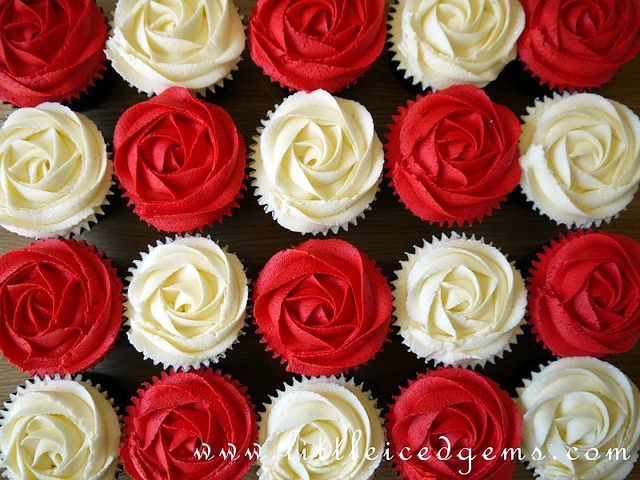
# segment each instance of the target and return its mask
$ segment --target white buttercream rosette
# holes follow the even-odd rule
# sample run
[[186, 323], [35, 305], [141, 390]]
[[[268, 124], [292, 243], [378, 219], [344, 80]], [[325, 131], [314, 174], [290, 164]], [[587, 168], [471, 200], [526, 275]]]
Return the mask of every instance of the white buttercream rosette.
[[348, 229], [349, 224], [356, 224], [375, 198], [381, 181], [384, 161], [383, 147], [374, 129], [373, 119], [365, 107], [354, 101], [336, 97], [323, 90], [317, 90], [311, 93], [299, 92], [288, 97], [269, 115], [255, 140], [252, 168], [258, 200], [280, 225], [294, 232], [317, 234], [337, 231], [341, 228]]
[[468, 238], [454, 233], [449, 237], [433, 238], [430, 243], [425, 240], [422, 247], [415, 247], [414, 253], [407, 254], [407, 260], [401, 262], [401, 269], [396, 272], [397, 279], [393, 282], [396, 323], [407, 347], [420, 357], [447, 365], [471, 367], [477, 365], [482, 365], [507, 351], [522, 331], [526, 306], [526, 291], [523, 278], [513, 264], [496, 248], [472, 237]]

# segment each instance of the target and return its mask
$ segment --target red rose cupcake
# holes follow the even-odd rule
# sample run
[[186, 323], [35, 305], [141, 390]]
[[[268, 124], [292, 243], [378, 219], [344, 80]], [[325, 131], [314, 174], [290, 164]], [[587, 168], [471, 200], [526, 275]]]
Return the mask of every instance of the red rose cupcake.
[[570, 232], [556, 240], [540, 254], [534, 263], [528, 283], [529, 297], [528, 303], [530, 320], [539, 338], [556, 356], [591, 356], [596, 357], [629, 351], [635, 346], [640, 338], [640, 243], [623, 235], [594, 231]]
[[0, 256], [0, 349], [7, 360], [24, 371], [42, 376], [46, 374], [72, 374], [86, 370], [99, 362], [113, 346], [121, 325], [123, 310], [122, 284], [110, 262], [92, 246], [74, 240], [46, 239]]
[[[519, 448], [522, 434], [522, 419], [515, 404], [508, 394], [489, 378], [469, 370], [454, 368], [444, 368], [422, 374], [405, 388], [389, 407], [387, 418], [387, 430], [395, 468], [405, 480], [451, 480], [455, 479], [484, 480], [511, 480], [515, 467], [515, 458], [501, 456], [505, 450]], [[475, 457], [469, 466], [470, 454]]]
[[386, 145], [388, 175], [395, 190], [406, 207], [415, 215], [423, 220], [442, 225], [472, 223], [491, 213], [518, 184], [521, 174], [518, 145], [521, 128], [518, 119], [508, 108], [493, 102], [482, 89], [472, 86], [454, 86], [418, 98], [400, 109], [391, 126]]
[[274, 255], [263, 268], [255, 284], [253, 293], [254, 305], [253, 313], [263, 340], [276, 357], [281, 357], [288, 371], [311, 376], [338, 374], [354, 368], [372, 359], [381, 348], [390, 330], [392, 298], [388, 283], [373, 261], [351, 244], [340, 239], [310, 240]]
[[104, 48], [107, 37], [107, 25], [103, 13], [94, 0], [35, 0], [27, 2], [23, 0], [4, 0], [0, 4], [0, 100], [22, 107], [32, 107], [44, 102], [64, 102], [80, 96], [97, 80], [103, 78], [106, 69]]
[[[152, 379], [150, 383], [145, 383], [133, 398], [124, 421], [124, 438], [119, 449], [125, 471], [135, 480], [239, 480], [248, 471], [254, 460], [248, 453], [252, 453], [258, 435], [257, 418], [245, 388], [229, 376], [207, 369], [182, 372], [170, 371]], [[235, 448], [235, 457], [225, 456], [220, 452], [230, 453], [230, 444]]]
[[289, 89], [309, 91], [321, 89], [334, 93], [352, 84], [369, 69], [382, 51], [386, 39], [385, 0], [335, 0], [317, 1], [283, 0], [258, 0], [250, 20], [249, 31], [250, 52], [254, 61], [272, 80]]
[[229, 114], [220, 107], [195, 98], [183, 87], [174, 87], [147, 101], [134, 105], [123, 113], [116, 126], [114, 136], [114, 165], [116, 175], [136, 213], [141, 219], [160, 230], [179, 233], [192, 231], [222, 220], [222, 216], [231, 215], [232, 208], [238, 207], [237, 199], [241, 196], [246, 163], [246, 149], [243, 139]]
[[521, 0], [526, 14], [526, 27], [519, 40], [518, 53], [526, 68], [543, 83], [548, 83], [551, 88], [578, 90], [596, 88], [610, 81], [618, 71], [640, 51], [640, 3], [636, 0], [575, 0], [571, 1], [557, 0]]

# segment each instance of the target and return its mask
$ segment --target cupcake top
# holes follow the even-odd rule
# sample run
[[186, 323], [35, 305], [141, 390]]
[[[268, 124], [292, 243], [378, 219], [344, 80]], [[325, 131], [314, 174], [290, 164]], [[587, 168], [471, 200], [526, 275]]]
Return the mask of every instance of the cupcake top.
[[237, 9], [231, 0], [182, 0], [178, 2], [158, 2], [154, 0], [118, 0], [114, 14], [113, 32], [106, 45], [106, 53], [114, 68], [126, 81], [139, 90], [148, 94], [157, 94], [173, 86], [181, 86], [200, 93], [221, 85], [225, 79], [231, 79], [231, 72], [236, 69], [245, 45], [244, 27]]
[[395, 314], [403, 341], [412, 352], [425, 359], [448, 365], [473, 366], [482, 365], [507, 351], [521, 331], [526, 305], [526, 291], [522, 276], [498, 249], [472, 237], [460, 236], [454, 233], [451, 237], [433, 238], [430, 244], [425, 241], [422, 247], [415, 247], [415, 252], [408, 254], [408, 259], [402, 262], [394, 286], [394, 298]]
[[310, 91], [320, 89], [336, 92], [350, 85], [369, 68], [382, 51], [386, 37], [384, 0], [330, 0], [326, 2], [303, 2], [296, 0], [259, 0], [251, 17], [249, 35], [252, 60], [274, 81], [290, 89]]
[[11, 113], [0, 129], [0, 225], [8, 230], [27, 237], [37, 238], [65, 236], [72, 232], [77, 233], [83, 228], [88, 228], [89, 222], [96, 222], [96, 215], [101, 213], [111, 186], [113, 166], [107, 155], [106, 144], [95, 124], [85, 116], [57, 103], [44, 103], [35, 108], [18, 109]]
[[111, 480], [115, 478], [118, 467], [118, 449], [120, 441], [120, 429], [119, 420], [110, 400], [89, 382], [82, 382], [79, 376], [75, 381], [68, 376], [63, 378], [37, 377], [29, 381], [15, 393], [0, 414], [0, 452], [3, 459], [0, 466], [5, 467], [10, 478], [20, 479], [35, 478], [46, 480], [64, 479], [69, 480]]
[[209, 238], [188, 236], [169, 239], [164, 243], [158, 242], [156, 247], [150, 247], [148, 253], [143, 253], [141, 261], [134, 261], [127, 293], [128, 299], [125, 312], [129, 329], [127, 336], [134, 347], [155, 363], [162, 363], [164, 367], [195, 367], [217, 361], [236, 340], [243, 327], [248, 296], [248, 283], [242, 264], [236, 255], [228, 252]]
[[268, 117], [254, 147], [253, 177], [259, 202], [284, 227], [295, 232], [317, 234], [347, 228], [350, 223], [355, 224], [375, 198], [380, 183], [384, 160], [383, 147], [374, 129], [373, 119], [365, 107], [354, 101], [335, 97], [322, 89], [310, 93], [298, 92], [286, 98]]
[[[612, 365], [591, 357], [571, 357], [554, 361], [533, 375], [519, 392], [518, 405], [523, 416], [523, 450], [527, 457], [528, 467], [534, 469], [537, 477], [553, 480], [578, 480], [582, 479], [599, 480], [623, 480], [631, 473], [640, 445], [640, 418], [638, 410], [640, 403], [640, 394], [637, 387], [618, 369]], [[614, 449], [622, 449], [619, 455], [614, 454]], [[532, 455], [536, 448], [544, 457], [539, 454]]]
[[112, 348], [120, 328], [123, 311], [122, 283], [110, 263], [92, 246], [73, 240], [49, 239], [34, 243], [25, 248], [11, 251], [0, 257], [0, 347], [4, 357], [19, 368], [32, 374], [75, 373], [85, 370], [96, 364]]
[[304, 375], [325, 375], [345, 372], [373, 358], [380, 349], [390, 330], [392, 303], [391, 292], [385, 278], [368, 257], [354, 246], [342, 240], [310, 240], [292, 248], [279, 252], [268, 261], [255, 284], [253, 314], [267, 346], [286, 363], [287, 370]]
[[629, 204], [638, 188], [640, 177], [640, 118], [627, 107], [615, 101], [590, 93], [556, 95], [536, 102], [525, 117], [520, 143], [522, 175], [521, 186], [524, 193], [539, 211], [559, 224], [582, 227], [608, 222]]
[[507, 108], [491, 101], [484, 91], [476, 87], [467, 85], [450, 87], [409, 102], [406, 108], [401, 107], [391, 126], [387, 145], [387, 166], [392, 185], [407, 208], [421, 219], [443, 225], [479, 221], [492, 212], [519, 183], [521, 172], [518, 162], [518, 141], [521, 130], [518, 118]]
[[146, 222], [163, 231], [188, 232], [221, 220], [224, 215], [230, 215], [232, 207], [237, 207], [246, 167], [246, 151], [243, 139], [229, 114], [220, 107], [195, 98], [184, 88], [174, 87], [147, 101], [131, 106], [120, 118], [115, 128], [114, 141], [115, 154], [114, 165], [117, 177], [134, 207], [134, 212]]
[[[253, 460], [244, 453], [252, 450], [257, 439], [257, 419], [244, 387], [229, 377], [210, 370], [163, 373], [149, 383], [145, 383], [132, 400], [133, 405], [127, 408], [128, 414], [125, 418], [124, 438], [119, 451], [126, 471], [134, 480], [182, 480], [187, 478], [207, 480], [238, 480], [250, 469]], [[236, 446], [238, 458], [224, 457], [219, 453], [230, 449], [229, 445]], [[195, 452], [200, 452], [200, 460]]]
[[43, 102], [57, 102], [68, 101], [84, 92], [94, 79], [103, 76], [105, 57], [104, 48], [107, 37], [107, 24], [103, 13], [94, 0], [36, 0], [28, 2], [21, 0], [7, 0], [0, 3], [0, 41], [2, 45], [0, 52], [0, 100], [21, 107], [35, 106]]
[[[478, 373], [463, 369], [447, 368], [433, 371], [420, 375], [404, 389], [389, 407], [387, 429], [390, 445], [395, 458], [395, 467], [405, 480], [439, 479], [502, 480], [511, 479], [515, 468], [515, 458], [502, 456], [502, 452], [519, 447], [522, 433], [522, 421], [516, 405], [506, 392], [490, 379]], [[450, 459], [437, 453], [450, 444]], [[476, 456], [473, 460], [470, 469], [466, 449]], [[490, 449], [489, 455], [482, 455]]]
[[399, 63], [399, 68], [405, 72], [405, 77], [424, 90], [430, 87], [435, 90], [458, 84], [468, 84], [482, 87], [495, 80], [506, 64], [516, 58], [516, 43], [525, 26], [525, 13], [518, 0], [473, 0], [462, 4], [454, 0], [443, 0], [435, 2], [430, 0], [397, 0], [391, 11], [389, 26], [393, 59]]
[[259, 441], [261, 445], [260, 469], [258, 473], [261, 480], [296, 480], [302, 478], [309, 480], [335, 479], [352, 480], [366, 480], [371, 477], [381, 461], [385, 442], [382, 421], [374, 400], [351, 380], [332, 377], [294, 379], [292, 386], [285, 384], [284, 391], [279, 391], [261, 416], [259, 432]]
[[567, 89], [571, 90], [598, 87], [610, 81], [620, 68], [633, 59], [640, 49], [640, 11], [636, 0], [604, 0], [596, 2], [589, 0], [578, 0], [567, 2], [560, 0], [522, 0], [527, 20], [525, 29], [519, 41], [518, 48], [519, 56], [529, 70], [544, 83], [548, 83], [552, 88]]

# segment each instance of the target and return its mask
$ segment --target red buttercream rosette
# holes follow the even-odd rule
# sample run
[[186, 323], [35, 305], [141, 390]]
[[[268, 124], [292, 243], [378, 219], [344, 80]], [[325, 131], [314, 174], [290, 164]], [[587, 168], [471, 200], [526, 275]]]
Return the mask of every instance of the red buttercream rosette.
[[[398, 395], [389, 407], [386, 426], [391, 449], [394, 456], [394, 467], [405, 480], [511, 480], [516, 460], [501, 455], [505, 450], [519, 448], [522, 432], [521, 415], [512, 399], [492, 380], [478, 373], [466, 369], [454, 368], [444, 368], [422, 374]], [[467, 450], [461, 449], [470, 449], [471, 454], [476, 455], [468, 474]], [[446, 450], [440, 450], [448, 444], [442, 437], [446, 438], [451, 446], [449, 459], [446, 458]], [[482, 455], [490, 449], [487, 459]]]
[[22, 107], [31, 107], [47, 101], [57, 102], [68, 101], [86, 91], [95, 79], [102, 78], [106, 69], [104, 48], [107, 37], [107, 24], [102, 11], [93, 0], [8, 0], [0, 2], [0, 100]]
[[305, 375], [330, 375], [348, 371], [372, 359], [381, 348], [389, 333], [392, 307], [392, 295], [386, 280], [373, 261], [351, 244], [340, 239], [310, 240], [274, 255], [263, 268], [255, 284], [253, 293], [254, 305], [253, 312], [258, 328], [269, 348], [287, 364], [286, 370]]
[[546, 346], [557, 356], [591, 356], [596, 357], [629, 351], [634, 347], [640, 338], [640, 243], [624, 235], [593, 231], [569, 232], [555, 241], [540, 254], [534, 263], [528, 283], [529, 297], [528, 301], [529, 315], [535, 332]]
[[518, 45], [519, 56], [529, 70], [544, 83], [548, 83], [553, 88], [572, 90], [598, 87], [610, 81], [621, 67], [633, 59], [640, 49], [640, 2], [636, 0], [521, 0], [526, 13], [526, 26]]
[[[168, 373], [164, 372], [143, 385], [132, 399], [132, 405], [128, 407], [123, 429], [124, 437], [120, 450], [125, 471], [135, 480], [234, 480], [241, 479], [250, 468], [254, 460], [247, 453], [253, 454], [258, 435], [257, 418], [245, 388], [229, 376], [207, 369], [176, 372], [172, 369]], [[222, 450], [228, 453], [231, 444], [236, 449], [234, 458], [221, 455]]]
[[195, 98], [184, 88], [174, 87], [149, 100], [132, 106], [119, 118], [114, 135], [114, 165], [116, 175], [137, 215], [145, 221], [160, 230], [181, 233], [195, 230], [219, 221], [238, 205], [237, 201], [241, 194], [246, 165], [246, 149], [243, 139], [229, 114], [220, 107]]
[[0, 349], [7, 360], [21, 369], [32, 374], [72, 374], [86, 370], [99, 362], [112, 347], [117, 337], [122, 320], [123, 308], [122, 283], [110, 262], [92, 246], [74, 240], [48, 239], [33, 243], [23, 249], [15, 250], [0, 256]]
[[289, 89], [309, 91], [321, 89], [334, 93], [350, 85], [368, 69], [381, 53], [385, 42], [386, 32], [384, 9], [385, 0], [258, 0], [250, 20], [249, 31], [250, 52], [255, 63], [274, 81]]
[[391, 183], [401, 200], [412, 213], [424, 220], [442, 225], [478, 221], [492, 212], [519, 183], [521, 171], [518, 161], [519, 156], [518, 143], [521, 129], [518, 119], [508, 108], [493, 102], [482, 89], [472, 86], [454, 86], [418, 98], [400, 109], [389, 128], [386, 147], [387, 168]]

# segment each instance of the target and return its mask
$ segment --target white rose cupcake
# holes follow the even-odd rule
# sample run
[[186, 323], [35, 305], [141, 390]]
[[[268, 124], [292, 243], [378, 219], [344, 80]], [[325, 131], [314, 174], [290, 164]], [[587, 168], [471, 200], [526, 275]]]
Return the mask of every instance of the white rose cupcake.
[[403, 341], [412, 352], [428, 361], [433, 360], [437, 364], [468, 367], [482, 365], [507, 351], [522, 331], [526, 305], [526, 291], [522, 276], [498, 249], [479, 240], [454, 234], [450, 237], [434, 238], [408, 255], [408, 259], [401, 262], [401, 269], [396, 272], [397, 280], [393, 282], [395, 314]]
[[252, 169], [258, 200], [280, 225], [292, 231], [312, 234], [336, 232], [341, 228], [348, 229], [349, 224], [356, 224], [375, 198], [380, 184], [384, 160], [382, 145], [374, 129], [373, 120], [366, 108], [357, 102], [336, 97], [323, 90], [317, 90], [311, 93], [299, 92], [286, 98], [268, 117], [255, 140]]
[[232, 78], [232, 72], [236, 70], [245, 46], [245, 34], [240, 15], [232, 0], [184, 0], [169, 2], [159, 2], [155, 0], [118, 0], [114, 14], [112, 35], [106, 43], [106, 53], [114, 68], [126, 81], [139, 90], [148, 94], [158, 94], [171, 87], [181, 86], [202, 94], [223, 84], [224, 80]]
[[43, 103], [37, 107], [19, 109], [10, 114], [0, 129], [0, 226], [20, 235], [38, 239], [76, 234], [96, 220], [96, 215], [103, 213], [102, 207], [108, 203], [107, 199], [112, 183], [113, 165], [107, 154], [105, 141], [94, 123], [87, 117], [57, 103]]
[[522, 175], [521, 188], [536, 209], [556, 222], [571, 227], [586, 227], [608, 222], [629, 204], [637, 190], [640, 179], [640, 119], [626, 106], [592, 93], [563, 94], [536, 102], [525, 117], [520, 143]]
[[612, 365], [591, 357], [568, 357], [553, 362], [533, 375], [518, 392], [520, 398], [516, 401], [523, 416], [523, 453], [527, 456], [528, 467], [534, 469], [536, 476], [549, 480], [623, 480], [630, 474], [637, 459], [640, 445], [640, 394], [637, 387], [618, 369]]
[[89, 381], [82, 381], [81, 376], [73, 379], [69, 376], [51, 378], [47, 376], [41, 379], [37, 377], [30, 380], [13, 395], [0, 413], [0, 469], [5, 468], [4, 476], [14, 480], [34, 479], [103, 480], [114, 479], [118, 471], [118, 450], [120, 442], [120, 422], [111, 400]]
[[391, 8], [389, 28], [393, 60], [399, 63], [399, 69], [405, 72], [405, 78], [415, 85], [419, 83], [424, 91], [429, 87], [436, 90], [459, 84], [470, 84], [481, 88], [496, 79], [507, 63], [515, 59], [517, 51], [516, 43], [525, 26], [525, 12], [518, 0], [473, 0], [462, 2], [454, 0], [399, 0]]
[[127, 335], [132, 345], [155, 364], [162, 363], [165, 368], [190, 368], [217, 362], [234, 343], [244, 327], [248, 295], [248, 282], [242, 264], [236, 255], [228, 252], [211, 239], [197, 236], [186, 236], [160, 242], [142, 255], [142, 260], [134, 262], [132, 267], [125, 313], [129, 330]]
[[261, 416], [259, 427], [259, 442], [261, 446], [260, 468], [258, 473], [260, 480], [297, 480], [303, 478], [309, 480], [338, 479], [343, 480], [366, 480], [371, 477], [381, 461], [385, 445], [385, 435], [379, 410], [374, 399], [351, 380], [332, 377], [295, 379], [292, 386], [285, 384], [284, 391], [278, 391], [276, 398], [272, 397], [270, 404], [265, 405], [266, 410]]

